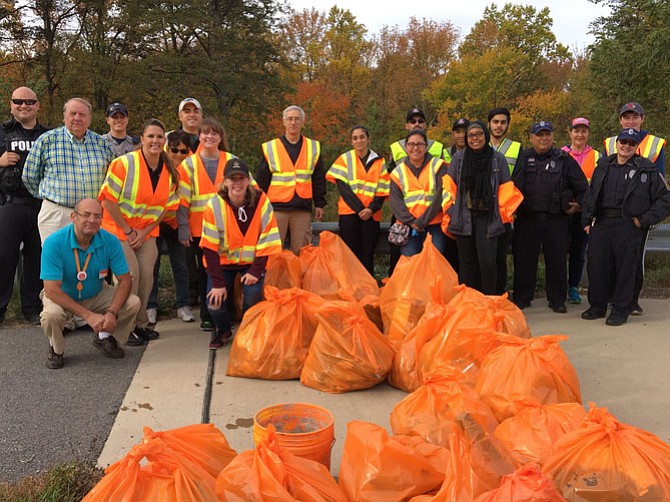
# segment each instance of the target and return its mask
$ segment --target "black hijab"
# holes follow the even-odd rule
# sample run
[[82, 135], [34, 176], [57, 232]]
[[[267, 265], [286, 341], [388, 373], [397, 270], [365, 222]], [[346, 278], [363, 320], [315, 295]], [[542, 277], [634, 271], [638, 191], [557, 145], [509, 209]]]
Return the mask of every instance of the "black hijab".
[[[463, 185], [463, 194], [469, 194], [472, 208], [489, 208], [491, 203], [492, 195], [491, 176], [494, 151], [490, 144], [490, 135], [486, 126], [480, 121], [473, 121], [467, 129], [466, 138], [466, 146], [463, 159], [461, 178]], [[467, 139], [467, 133], [474, 129], [480, 129], [484, 132], [485, 140], [485, 147], [480, 151], [476, 151], [471, 148]]]

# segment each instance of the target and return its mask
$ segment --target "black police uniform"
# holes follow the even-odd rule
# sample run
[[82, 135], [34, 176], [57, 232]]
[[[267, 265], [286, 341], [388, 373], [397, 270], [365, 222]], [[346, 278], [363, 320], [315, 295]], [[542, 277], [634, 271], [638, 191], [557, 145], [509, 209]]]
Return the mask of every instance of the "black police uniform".
[[0, 241], [0, 320], [3, 318], [12, 294], [14, 277], [19, 263], [21, 242], [23, 245], [22, 255], [20, 299], [23, 313], [27, 320], [39, 313], [42, 307], [39, 295], [42, 288], [42, 282], [39, 277], [40, 271], [41, 243], [37, 225], [37, 219], [42, 201], [33, 197], [26, 189], [21, 179], [22, 170], [29, 151], [36, 139], [49, 129], [38, 123], [32, 130], [25, 129], [13, 118], [0, 125], [0, 156], [7, 151], [14, 152], [20, 155], [19, 162], [13, 166], [0, 168], [0, 227], [2, 234]]
[[[622, 166], [617, 164], [617, 154], [599, 159], [594, 171], [590, 187], [585, 195], [582, 216], [582, 228], [590, 226], [587, 269], [589, 280], [588, 298], [591, 308], [592, 318], [605, 316], [608, 300], [612, 303], [611, 317], [623, 323], [628, 317], [633, 296], [635, 277], [643, 240], [649, 227], [670, 215], [670, 194], [664, 180], [653, 163], [636, 154]], [[633, 221], [633, 217], [638, 218], [642, 228], [638, 228]]]
[[544, 255], [547, 299], [551, 308], [557, 311], [564, 311], [567, 292], [567, 278], [566, 261], [569, 236], [568, 231], [569, 217], [565, 213], [570, 201], [575, 200], [580, 203], [588, 185], [587, 181], [578, 163], [566, 153], [555, 147], [543, 154], [539, 154], [532, 148], [524, 151], [513, 172], [512, 179], [519, 190], [523, 193], [524, 199], [518, 210], [514, 226], [513, 244], [514, 264], [514, 302], [521, 308], [529, 306], [533, 298], [535, 289], [539, 254], [541, 248]]

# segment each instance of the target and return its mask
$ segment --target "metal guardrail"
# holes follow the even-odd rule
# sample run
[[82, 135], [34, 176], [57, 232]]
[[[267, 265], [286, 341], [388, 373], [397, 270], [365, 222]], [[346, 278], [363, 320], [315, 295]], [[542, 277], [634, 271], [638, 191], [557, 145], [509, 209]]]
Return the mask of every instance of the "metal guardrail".
[[662, 224], [650, 231], [646, 247], [646, 253], [656, 255], [666, 254], [670, 253], [670, 224]]

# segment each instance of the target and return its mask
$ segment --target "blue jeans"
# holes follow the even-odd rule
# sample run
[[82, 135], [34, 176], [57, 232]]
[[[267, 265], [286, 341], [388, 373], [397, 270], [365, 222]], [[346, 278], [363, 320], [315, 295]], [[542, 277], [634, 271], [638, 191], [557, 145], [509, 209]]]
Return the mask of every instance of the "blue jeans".
[[[246, 274], [250, 267], [236, 270], [223, 270], [226, 293], [226, 299], [217, 310], [208, 304], [208, 310], [218, 333], [223, 334], [231, 330], [232, 326], [232, 317], [231, 312], [235, 312], [234, 299], [234, 290], [236, 277]], [[251, 307], [261, 301], [263, 293], [264, 273], [255, 285], [243, 285], [243, 309], [242, 316]], [[212, 288], [212, 280], [208, 274], [207, 281], [207, 294]]]
[[426, 227], [425, 231], [418, 232], [412, 231], [407, 244], [400, 248], [400, 253], [404, 256], [412, 256], [421, 252], [423, 248], [423, 243], [425, 240], [428, 233], [431, 234], [433, 244], [442, 255], [444, 255], [446, 250], [447, 242], [448, 237], [442, 232], [440, 224], [434, 224]]
[[154, 279], [153, 286], [148, 301], [147, 308], [157, 308], [158, 279], [160, 264], [160, 252], [164, 242], [166, 243], [174, 280], [176, 291], [176, 302], [177, 308], [181, 308], [190, 304], [190, 296], [188, 280], [188, 272], [185, 257], [185, 247], [177, 240], [177, 230], [173, 229], [168, 225], [161, 224], [160, 231], [160, 235], [156, 240], [156, 244], [159, 250], [159, 254], [154, 267]]

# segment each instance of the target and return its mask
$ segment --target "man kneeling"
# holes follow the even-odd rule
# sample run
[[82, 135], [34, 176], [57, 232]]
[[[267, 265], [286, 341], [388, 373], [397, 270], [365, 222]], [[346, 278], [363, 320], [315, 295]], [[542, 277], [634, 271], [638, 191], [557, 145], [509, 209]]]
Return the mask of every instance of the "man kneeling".
[[[88, 198], [79, 201], [71, 214], [72, 223], [51, 235], [44, 241], [41, 259], [41, 278], [44, 282], [43, 309], [40, 316], [41, 325], [50, 343], [46, 364], [49, 369], [60, 369], [64, 363], [63, 355], [64, 349], [63, 329], [69, 313], [83, 318], [94, 332], [93, 345], [107, 357], [118, 359], [124, 357], [124, 350], [118, 345], [126, 343], [140, 305], [139, 297], [131, 294], [131, 278], [121, 245], [115, 235], [100, 229], [103, 209], [97, 200]], [[111, 286], [104, 281], [110, 269], [119, 282], [116, 286]]]

